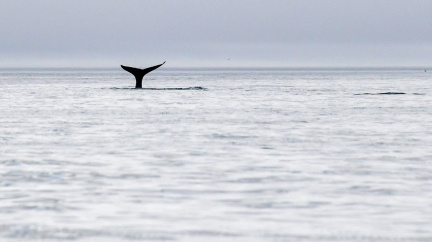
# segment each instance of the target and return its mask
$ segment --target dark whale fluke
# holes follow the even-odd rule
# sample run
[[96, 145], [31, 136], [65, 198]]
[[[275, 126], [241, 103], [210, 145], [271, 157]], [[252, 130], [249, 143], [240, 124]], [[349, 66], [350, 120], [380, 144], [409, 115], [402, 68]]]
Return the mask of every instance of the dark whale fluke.
[[150, 72], [158, 68], [164, 64], [165, 62], [164, 63], [154, 66], [144, 69], [140, 69], [132, 67], [125, 66], [121, 65], [122, 68], [126, 71], [134, 75], [136, 79], [136, 84], [135, 88], [142, 88], [142, 81], [144, 76]]

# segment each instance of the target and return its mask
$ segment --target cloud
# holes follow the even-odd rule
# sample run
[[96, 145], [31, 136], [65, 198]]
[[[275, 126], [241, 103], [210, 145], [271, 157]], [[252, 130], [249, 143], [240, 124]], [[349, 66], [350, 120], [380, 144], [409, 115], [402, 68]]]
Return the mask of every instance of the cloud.
[[370, 0], [356, 1], [334, 0], [307, 0], [299, 1], [278, 0], [260, 1], [220, 0], [216, 1], [194, 0], [185, 1], [167, 0], [152, 1], [118, 0], [66, 1], [43, 0], [27, 2], [4, 0], [0, 2], [0, 14], [2, 18], [0, 25], [0, 55], [4, 57], [0, 63], [2, 66], [27, 65], [31, 66], [60, 64], [65, 65], [110, 65], [122, 61], [153, 63], [151, 61], [171, 60], [173, 66], [202, 65], [225, 65], [226, 58], [231, 57], [239, 62], [232, 61], [228, 65], [267, 65], [274, 66], [299, 64], [304, 65], [343, 65], [347, 63], [354, 65], [418, 65], [431, 61], [432, 32], [428, 30], [432, 21], [432, 0]]

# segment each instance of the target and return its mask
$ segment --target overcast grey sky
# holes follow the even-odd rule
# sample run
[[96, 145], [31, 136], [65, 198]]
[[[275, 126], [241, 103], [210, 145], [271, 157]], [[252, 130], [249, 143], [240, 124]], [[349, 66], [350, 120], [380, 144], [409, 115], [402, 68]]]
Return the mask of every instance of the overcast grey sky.
[[432, 66], [432, 0], [242, 0], [85, 0], [34, 0], [30, 1], [0, 0], [0, 67], [82, 67], [88, 65], [94, 67], [113, 67], [123, 64], [142, 66], [152, 65], [166, 60], [169, 67], [197, 67], [228, 66], [236, 67], [259, 66], [267, 67], [386, 66]]

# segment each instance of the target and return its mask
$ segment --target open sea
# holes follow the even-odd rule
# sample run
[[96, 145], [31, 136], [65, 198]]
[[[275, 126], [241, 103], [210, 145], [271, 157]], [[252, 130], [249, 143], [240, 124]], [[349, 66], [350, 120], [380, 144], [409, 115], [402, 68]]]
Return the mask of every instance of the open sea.
[[421, 69], [307, 69], [213, 70], [161, 69], [145, 76], [142, 90], [133, 89], [136, 79], [119, 68], [115, 70], [0, 70], [0, 241], [268, 241], [432, 241], [432, 71], [426, 73]]

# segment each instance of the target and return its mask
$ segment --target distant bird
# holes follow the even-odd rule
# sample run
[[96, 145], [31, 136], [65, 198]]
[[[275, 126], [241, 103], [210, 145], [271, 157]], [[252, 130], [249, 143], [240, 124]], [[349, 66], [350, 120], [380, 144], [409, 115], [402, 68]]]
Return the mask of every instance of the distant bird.
[[134, 88], [142, 88], [142, 81], [144, 76], [150, 72], [157, 69], [158, 68], [164, 64], [165, 62], [164, 63], [154, 66], [144, 69], [140, 69], [132, 67], [125, 66], [121, 65], [122, 68], [126, 71], [134, 75], [136, 80], [136, 87]]

